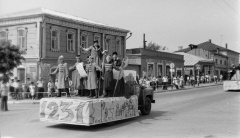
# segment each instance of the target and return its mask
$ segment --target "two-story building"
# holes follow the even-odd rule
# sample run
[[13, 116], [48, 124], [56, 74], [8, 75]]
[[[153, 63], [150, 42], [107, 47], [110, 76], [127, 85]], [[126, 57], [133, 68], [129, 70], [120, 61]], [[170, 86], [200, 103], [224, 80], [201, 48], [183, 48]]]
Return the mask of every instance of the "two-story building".
[[191, 54], [197, 56], [207, 59], [210, 59], [215, 62], [214, 70], [214, 74], [218, 76], [221, 74], [226, 74], [229, 68], [232, 64], [238, 65], [239, 55], [239, 53], [234, 51], [227, 48], [227, 44], [226, 43], [226, 48], [219, 46], [211, 42], [211, 40], [208, 41], [197, 45], [194, 45], [190, 44], [188, 48], [183, 49], [176, 51], [179, 52], [183, 52]]
[[110, 54], [117, 51], [120, 57], [124, 57], [126, 53], [125, 54], [126, 44], [126, 37], [129, 32], [129, 30], [122, 29], [86, 19], [67, 14], [46, 9], [42, 8], [39, 8], [31, 10], [15, 13], [0, 17], [0, 41], [7, 40], [11, 40], [13, 44], [19, 46], [21, 50], [24, 54], [25, 60], [22, 65], [13, 70], [14, 76], [18, 77], [23, 83], [26, 81], [26, 78], [31, 78], [32, 81], [36, 81], [41, 76], [45, 81], [49, 80], [49, 73], [56, 69], [58, 63], [57, 62], [59, 56], [62, 55], [65, 57], [65, 62], [70, 66], [74, 65], [76, 55], [80, 55], [84, 61], [89, 54], [90, 53], [81, 51], [80, 46], [86, 48], [92, 45], [94, 40], [98, 40], [100, 45], [103, 50], [108, 50]]
[[134, 70], [136, 70], [140, 77], [141, 77], [145, 74], [147, 74], [147, 77], [151, 77], [156, 76], [154, 77], [161, 76], [166, 76], [166, 75], [170, 77], [171, 75], [170, 68], [170, 64], [173, 63], [174, 63], [175, 66], [174, 66], [172, 75], [175, 75], [180, 76], [184, 74], [184, 58], [182, 55], [165, 52], [157, 51], [141, 48], [134, 48], [132, 49], [127, 49], [127, 55], [129, 59], [129, 64], [127, 67], [127, 69]]

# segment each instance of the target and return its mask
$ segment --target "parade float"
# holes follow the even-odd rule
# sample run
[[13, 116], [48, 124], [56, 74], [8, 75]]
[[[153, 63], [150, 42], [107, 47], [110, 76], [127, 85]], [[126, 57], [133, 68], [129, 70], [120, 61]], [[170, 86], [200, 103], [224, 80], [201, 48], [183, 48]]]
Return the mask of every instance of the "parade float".
[[150, 114], [151, 110], [151, 103], [155, 103], [155, 100], [153, 98], [153, 89], [149, 86], [143, 86], [138, 83], [136, 71], [128, 70], [124, 70], [125, 91], [129, 93], [129, 97], [111, 97], [99, 98], [77, 97], [64, 97], [44, 98], [40, 100], [40, 121], [69, 124], [89, 126], [111, 122], [135, 117], [138, 117], [140, 114], [139, 109], [142, 115], [146, 115]]
[[238, 68], [232, 67], [233, 68], [229, 71], [230, 79], [230, 80], [223, 81], [223, 88], [225, 91], [232, 90], [240, 90], [240, 66], [236, 67]]

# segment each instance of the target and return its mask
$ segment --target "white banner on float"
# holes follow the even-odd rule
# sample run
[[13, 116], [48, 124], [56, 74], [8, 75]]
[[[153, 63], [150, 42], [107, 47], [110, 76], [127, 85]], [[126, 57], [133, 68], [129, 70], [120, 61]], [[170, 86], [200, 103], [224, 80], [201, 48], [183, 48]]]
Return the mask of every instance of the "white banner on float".
[[223, 81], [223, 89], [226, 90], [240, 90], [240, 81], [234, 81], [230, 80], [228, 81]]
[[81, 125], [93, 125], [125, 119], [139, 116], [138, 107], [138, 97], [134, 95], [127, 99], [124, 97], [112, 97], [108, 98], [90, 99], [85, 97], [75, 98], [44, 98], [40, 100], [40, 120], [43, 121], [72, 124]]

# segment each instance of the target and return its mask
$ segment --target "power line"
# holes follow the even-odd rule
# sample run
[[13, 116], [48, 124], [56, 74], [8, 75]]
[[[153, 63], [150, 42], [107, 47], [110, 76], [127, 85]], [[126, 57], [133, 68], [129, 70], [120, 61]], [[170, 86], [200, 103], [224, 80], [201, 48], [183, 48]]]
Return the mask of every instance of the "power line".
[[223, 6], [221, 6], [214, 0], [212, 0], [223, 12], [229, 16], [234, 19], [234, 17], [227, 12], [221, 7]]
[[237, 14], [239, 14], [233, 7], [224, 0], [222, 1], [231, 9], [233, 9], [231, 10]]

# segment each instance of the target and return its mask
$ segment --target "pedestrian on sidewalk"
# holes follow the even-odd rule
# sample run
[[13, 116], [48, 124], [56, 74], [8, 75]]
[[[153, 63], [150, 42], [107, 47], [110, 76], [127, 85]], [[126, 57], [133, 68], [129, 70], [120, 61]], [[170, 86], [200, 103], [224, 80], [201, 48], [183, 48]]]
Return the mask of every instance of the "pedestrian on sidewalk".
[[8, 102], [8, 95], [10, 88], [8, 83], [7, 85], [7, 81], [5, 79], [1, 78], [0, 82], [0, 86], [1, 100], [1, 110], [4, 111], [8, 111], [7, 100]]
[[191, 84], [190, 80], [191, 82], [190, 77], [190, 76], [187, 76], [187, 82], [186, 82], [188, 87], [190, 87], [190, 82]]
[[217, 83], [217, 75], [214, 75], [214, 81], [216, 85]]
[[11, 99], [12, 98], [15, 92], [14, 89], [13, 85], [14, 83], [14, 79], [11, 79], [9, 83], [9, 88], [10, 86], [9, 90]]
[[31, 83], [29, 87], [30, 92], [32, 100], [35, 100], [36, 90], [36, 85], [35, 87], [34, 82], [31, 82]]
[[53, 87], [55, 87], [53, 82], [51, 81], [53, 80], [49, 80], [48, 85], [48, 97], [53, 97], [53, 93], [55, 92], [55, 88]]
[[201, 76], [201, 83], [204, 83], [204, 78], [205, 80], [204, 76]]
[[220, 84], [222, 84], [223, 79], [223, 75], [221, 73], [220, 75]]
[[180, 78], [180, 88], [184, 88], [184, 77], [182, 75]]
[[27, 82], [25, 86], [27, 94], [27, 98], [30, 98], [30, 94], [31, 96], [30, 92], [29, 87], [31, 85], [31, 81], [30, 78], [27, 78]]
[[162, 86], [162, 77], [160, 75], [158, 78], [157, 87], [158, 89], [161, 84]]
[[44, 82], [42, 78], [40, 77], [38, 81], [37, 81], [38, 95], [38, 99], [39, 99], [43, 98], [44, 86]]
[[180, 89], [179, 88], [177, 84], [177, 79], [174, 74], [173, 76], [172, 74], [173, 80], [173, 84], [176, 89]]
[[163, 90], [167, 90], [167, 83], [168, 81], [167, 76], [163, 76], [162, 81], [163, 79]]
[[19, 95], [20, 89], [20, 80], [18, 80], [15, 76], [15, 82], [13, 84], [15, 95], [15, 99], [18, 100], [20, 99]]
[[195, 87], [195, 76], [192, 75], [190, 79], [191, 81], [191, 86], [194, 87]]
[[199, 87], [200, 80], [200, 76], [198, 75], [197, 74], [196, 79], [197, 84]]

